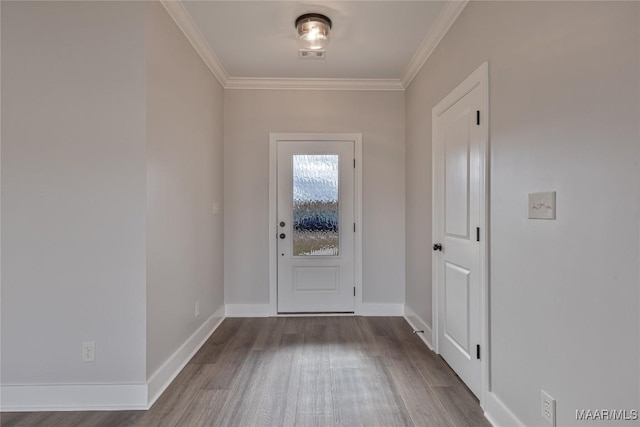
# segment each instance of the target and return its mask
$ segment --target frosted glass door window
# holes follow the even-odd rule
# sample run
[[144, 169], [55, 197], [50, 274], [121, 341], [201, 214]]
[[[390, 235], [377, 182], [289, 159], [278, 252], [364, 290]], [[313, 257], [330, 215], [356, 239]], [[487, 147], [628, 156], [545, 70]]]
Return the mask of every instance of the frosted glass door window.
[[339, 155], [293, 155], [293, 256], [337, 256], [339, 252]]

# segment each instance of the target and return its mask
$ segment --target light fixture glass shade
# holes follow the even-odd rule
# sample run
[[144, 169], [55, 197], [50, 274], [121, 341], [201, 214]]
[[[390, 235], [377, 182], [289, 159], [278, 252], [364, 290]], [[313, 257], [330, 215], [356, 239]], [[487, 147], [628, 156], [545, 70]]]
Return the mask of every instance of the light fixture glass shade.
[[296, 26], [298, 34], [298, 41], [301, 47], [305, 49], [316, 50], [324, 49], [328, 44], [330, 40], [330, 31], [332, 24], [330, 19], [323, 15], [317, 14], [306, 14], [299, 17], [296, 21]]

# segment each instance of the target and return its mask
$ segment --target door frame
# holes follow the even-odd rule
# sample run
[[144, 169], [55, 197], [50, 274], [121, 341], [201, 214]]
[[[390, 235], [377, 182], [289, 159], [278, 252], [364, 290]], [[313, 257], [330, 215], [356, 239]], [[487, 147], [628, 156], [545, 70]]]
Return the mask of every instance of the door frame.
[[271, 316], [278, 316], [277, 297], [277, 267], [278, 263], [277, 252], [277, 153], [278, 141], [353, 141], [354, 145], [355, 167], [354, 196], [354, 220], [356, 224], [356, 230], [354, 234], [354, 285], [356, 289], [356, 294], [354, 304], [354, 315], [362, 313], [362, 133], [269, 133], [269, 238], [269, 284], [270, 288], [269, 311]]
[[[485, 62], [435, 106], [432, 111], [432, 236], [434, 243], [437, 236], [444, 236], [444, 231], [440, 215], [436, 205], [436, 200], [442, 200], [444, 195], [438, 190], [445, 188], [440, 179], [440, 166], [436, 155], [439, 148], [435, 139], [437, 118], [474, 89], [480, 87], [482, 99], [480, 125], [481, 138], [480, 145], [480, 186], [479, 193], [480, 215], [479, 222], [481, 229], [479, 255], [480, 307], [481, 385], [480, 404], [484, 404], [487, 393], [491, 391], [490, 372], [490, 335], [489, 242], [489, 100], [489, 87], [488, 62]], [[438, 267], [437, 256], [434, 250], [432, 254], [432, 339], [434, 351], [439, 354], [438, 331], [438, 325], [440, 282], [439, 278], [443, 274]]]

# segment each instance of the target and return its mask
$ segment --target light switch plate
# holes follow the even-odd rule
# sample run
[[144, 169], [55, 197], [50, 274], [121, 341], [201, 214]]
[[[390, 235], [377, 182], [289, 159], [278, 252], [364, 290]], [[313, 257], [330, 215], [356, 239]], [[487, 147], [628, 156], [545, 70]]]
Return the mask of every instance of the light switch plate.
[[528, 219], [539, 219], [556, 220], [556, 191], [550, 192], [528, 193]]
[[220, 203], [214, 202], [212, 206], [212, 214], [215, 215], [219, 215], [220, 213]]

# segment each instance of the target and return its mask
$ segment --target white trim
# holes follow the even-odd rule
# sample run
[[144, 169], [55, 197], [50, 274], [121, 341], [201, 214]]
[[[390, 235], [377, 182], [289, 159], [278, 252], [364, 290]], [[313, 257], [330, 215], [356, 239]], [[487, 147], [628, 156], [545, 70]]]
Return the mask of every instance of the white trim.
[[329, 78], [256, 78], [230, 77], [219, 59], [193, 19], [181, 0], [159, 0], [165, 9], [222, 86], [226, 89], [257, 89], [274, 90], [283, 89], [306, 90], [354, 90], [385, 91], [402, 91], [406, 89], [445, 35], [470, 0], [448, 0], [421, 44], [407, 66], [401, 79], [351, 79]]
[[406, 69], [402, 78], [402, 86], [406, 89], [434, 51], [458, 17], [467, 5], [470, 0], [448, 0], [418, 49], [410, 61]]
[[[481, 392], [479, 398], [481, 405], [484, 403], [486, 394], [491, 391], [490, 370], [490, 327], [489, 320], [490, 316], [489, 295], [489, 235], [489, 186], [489, 86], [488, 63], [486, 61], [432, 109], [432, 132], [436, 132], [436, 118], [476, 87], [480, 87], [482, 94], [482, 98], [480, 130], [482, 134], [480, 145], [480, 158], [479, 221], [481, 231], [479, 251], [480, 278], [481, 318], [480, 344], [482, 349], [481, 368]], [[432, 272], [432, 291], [433, 295], [432, 304], [433, 316], [432, 323], [433, 327], [432, 340], [434, 351], [438, 354], [438, 317], [439, 303], [437, 256], [434, 252], [432, 256], [433, 267]], [[443, 200], [443, 195], [439, 194], [439, 169], [438, 158], [435, 145], [432, 137], [432, 197], [436, 200]], [[434, 201], [432, 205], [432, 233], [434, 239], [443, 234], [438, 225], [442, 223], [437, 205]]]
[[405, 309], [404, 304], [386, 303], [362, 303], [360, 311], [355, 313], [358, 315], [365, 316], [404, 316]]
[[351, 313], [343, 313], [339, 312], [337, 313], [285, 313], [279, 314], [275, 317], [332, 317], [355, 317], [355, 314]]
[[226, 317], [266, 317], [275, 316], [277, 313], [273, 311], [272, 304], [226, 304]]
[[56, 384], [2, 385], [2, 399], [0, 411], [5, 412], [60, 411], [86, 411], [95, 410], [99, 411], [116, 410], [148, 410], [224, 320], [225, 309], [223, 305], [212, 315], [183, 343], [145, 383], [121, 384]]
[[522, 421], [518, 419], [512, 411], [492, 392], [486, 392], [484, 403], [481, 405], [484, 410], [484, 417], [495, 427], [524, 427], [525, 425]]
[[225, 87], [229, 77], [223, 66], [206, 39], [184, 5], [182, 1], [178, 0], [159, 0], [168, 13], [199, 55], [222, 86]]
[[[0, 103], [0, 165], [2, 164], [1, 159], [1, 155], [2, 151], [1, 146], [2, 146], [1, 139], [2, 141], [1, 134], [2, 134], [1, 129], [2, 128], [1, 121], [2, 114], [1, 111], [1, 101]], [[1, 303], [2, 286], [1, 261], [2, 257], [0, 248], [0, 307]], [[0, 387], [0, 412], [2, 407], [3, 397], [2, 387]], [[1, 204], [1, 196], [0, 198], [0, 235], [1, 237], [1, 223], [2, 225], [1, 216], [1, 211], [2, 213]], [[1, 339], [0, 340], [0, 366], [2, 366], [2, 362]], [[2, 81], [1, 76], [1, 72], [2, 68], [1, 63], [1, 47], [0, 49], [0, 82]], [[2, 32], [0, 27], [0, 48], [2, 44], [1, 41], [1, 36]], [[1, 92], [1, 82], [0, 85], [0, 100], [2, 99]], [[1, 15], [1, 6], [0, 9], [0, 23], [2, 22]], [[1, 325], [1, 319], [0, 322], [0, 331], [2, 330]], [[0, 188], [2, 188], [1, 183], [1, 177], [0, 180]], [[2, 175], [0, 169], [0, 177]], [[0, 379], [0, 385], [2, 382], [0, 377]], [[0, 241], [2, 240], [0, 237]]]
[[400, 79], [350, 79], [328, 78], [258, 78], [230, 77], [219, 59], [193, 19], [181, 0], [159, 0], [165, 9], [219, 82], [226, 89], [255, 89], [276, 90], [280, 89], [309, 90], [340, 90], [403, 91], [405, 87]]
[[273, 241], [274, 236], [277, 234], [277, 146], [277, 138], [275, 134], [270, 134], [269, 139], [269, 233], [268, 239], [269, 251], [269, 278], [270, 310], [272, 315], [277, 315], [277, 251]]
[[0, 411], [5, 412], [69, 411], [83, 411], [94, 410], [98, 411], [113, 410], [147, 410], [147, 383], [137, 383], [135, 384], [84, 384], [2, 385], [2, 404]]
[[[480, 238], [480, 255], [481, 299], [481, 346], [483, 355], [481, 366], [481, 379], [484, 386], [483, 393], [491, 392], [492, 388], [491, 379], [491, 362], [490, 309], [490, 254], [489, 250], [490, 232], [490, 154], [489, 150], [490, 136], [489, 122], [490, 118], [489, 95], [490, 91], [489, 82], [489, 67], [488, 62], [484, 62], [477, 70], [481, 84], [484, 89], [482, 96], [482, 114], [480, 126], [484, 136], [480, 143], [480, 151], [483, 157], [480, 163], [480, 191], [479, 204], [480, 214], [479, 223], [482, 228]], [[479, 401], [484, 402], [483, 395]]]
[[299, 90], [356, 90], [379, 91], [404, 91], [404, 87], [401, 80], [397, 79], [349, 79], [327, 78], [249, 78], [231, 77], [227, 81], [224, 89], [253, 89], [276, 90], [288, 89]]
[[274, 313], [271, 304], [226, 304], [226, 317], [295, 317], [350, 316], [358, 315], [363, 316], [404, 316], [405, 309], [403, 304], [369, 303], [359, 303], [359, 311], [352, 314], [348, 313], [289, 313], [278, 314], [277, 312]]
[[270, 315], [277, 315], [277, 251], [275, 238], [277, 233], [277, 141], [354, 141], [354, 153], [356, 161], [354, 190], [355, 194], [355, 206], [354, 213], [356, 225], [354, 253], [354, 285], [356, 289], [356, 295], [354, 307], [354, 314], [362, 315], [362, 203], [362, 133], [270, 133], [269, 138], [269, 232], [268, 230], [270, 272], [269, 276], [270, 296]]
[[215, 331], [225, 318], [225, 306], [221, 306], [153, 373], [148, 380], [148, 400], [147, 407], [150, 408], [171, 383]]
[[404, 317], [405, 319], [413, 329], [415, 331], [421, 330], [425, 332], [421, 333], [415, 333], [426, 345], [429, 349], [433, 351], [432, 338], [432, 330], [430, 326], [420, 317], [407, 305], [405, 303], [404, 310]]
[[354, 313], [358, 315], [363, 315], [363, 267], [362, 262], [363, 246], [362, 241], [363, 223], [362, 200], [363, 176], [363, 159], [362, 134], [358, 134], [354, 136], [356, 166], [355, 171], [355, 194], [354, 219], [357, 225], [355, 235], [354, 249], [355, 253], [354, 260], [354, 269], [355, 273], [354, 280], [354, 285], [356, 288], [356, 296], [354, 306]]

